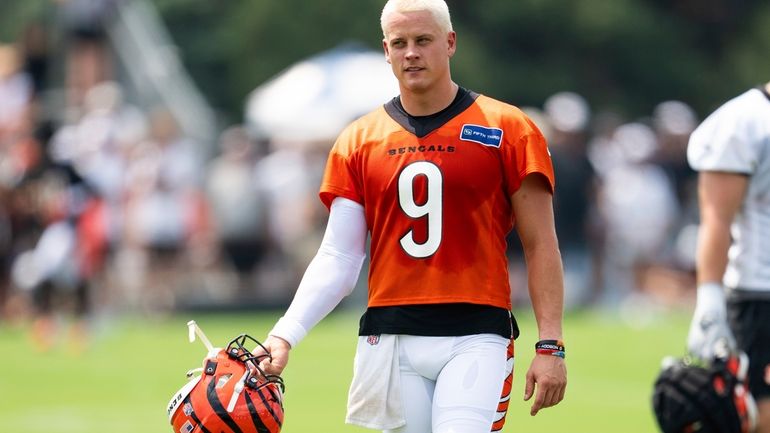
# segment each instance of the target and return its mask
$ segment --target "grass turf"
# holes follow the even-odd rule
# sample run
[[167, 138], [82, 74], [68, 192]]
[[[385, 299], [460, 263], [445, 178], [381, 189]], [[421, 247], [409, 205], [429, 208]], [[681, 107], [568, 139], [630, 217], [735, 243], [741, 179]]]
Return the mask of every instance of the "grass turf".
[[[86, 352], [74, 353], [62, 337], [62, 343], [45, 354], [35, 351], [29, 341], [27, 328], [0, 325], [0, 432], [27, 433], [136, 433], [171, 433], [165, 411], [169, 398], [185, 381], [185, 371], [200, 366], [205, 351], [201, 343], [188, 344], [186, 322], [195, 318], [215, 345], [221, 346], [241, 332], [247, 332], [261, 340], [278, 316], [278, 312], [246, 314], [207, 314], [181, 315], [162, 318], [117, 317], [98, 321], [98, 330]], [[523, 311], [517, 314], [523, 335], [518, 339], [513, 395], [505, 432], [560, 431], [583, 433], [623, 431], [629, 433], [657, 431], [650, 404], [652, 385], [662, 356], [682, 354], [689, 316], [682, 313], [657, 313], [641, 321], [593, 312], [571, 313], [565, 317], [565, 335], [569, 384], [565, 400], [557, 407], [544, 410], [534, 418], [529, 416], [529, 403], [522, 401], [525, 374], [533, 354], [536, 329], [530, 313]], [[289, 367], [284, 373], [287, 389], [285, 401], [286, 417], [283, 433], [350, 433], [371, 431], [344, 424], [345, 405], [356, 341], [357, 315], [352, 313], [336, 313], [327, 318], [292, 352]]]

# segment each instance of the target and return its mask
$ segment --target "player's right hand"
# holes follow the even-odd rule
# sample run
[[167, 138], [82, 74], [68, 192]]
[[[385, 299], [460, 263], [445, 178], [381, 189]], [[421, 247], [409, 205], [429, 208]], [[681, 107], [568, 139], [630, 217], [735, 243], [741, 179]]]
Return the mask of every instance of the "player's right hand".
[[[264, 348], [269, 352], [270, 357], [265, 357], [260, 363], [260, 367], [265, 373], [269, 374], [280, 375], [288, 363], [289, 352], [292, 346], [285, 340], [277, 336], [269, 335], [263, 344]], [[264, 354], [262, 347], [257, 347], [253, 353], [258, 356]]]
[[728, 325], [726, 307], [721, 285], [713, 285], [713, 287], [698, 287], [698, 298], [694, 314], [691, 322], [687, 340], [687, 348], [690, 354], [704, 361], [709, 361], [716, 356], [724, 357], [737, 348], [735, 339]]

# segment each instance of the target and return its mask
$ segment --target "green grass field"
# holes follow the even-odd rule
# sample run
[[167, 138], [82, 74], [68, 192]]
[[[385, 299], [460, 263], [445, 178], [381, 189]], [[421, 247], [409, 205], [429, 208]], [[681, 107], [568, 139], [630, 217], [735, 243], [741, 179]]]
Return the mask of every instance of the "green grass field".
[[[100, 321], [99, 331], [86, 353], [74, 354], [64, 343], [45, 354], [36, 352], [29, 343], [27, 328], [0, 325], [0, 433], [156, 433], [171, 432], [164, 410], [170, 397], [184, 382], [186, 370], [200, 366], [205, 350], [199, 342], [188, 344], [186, 322], [195, 318], [215, 345], [224, 345], [231, 338], [245, 331], [261, 340], [279, 313], [236, 314], [210, 314], [181, 315], [162, 318], [119, 317]], [[565, 400], [559, 406], [545, 410], [535, 417], [529, 417], [529, 404], [522, 401], [524, 377], [533, 353], [532, 346], [536, 338], [536, 328], [528, 311], [516, 314], [523, 333], [517, 342], [514, 392], [505, 432], [552, 432], [589, 433], [606, 432], [647, 433], [657, 431], [650, 406], [651, 387], [662, 356], [682, 353], [689, 316], [683, 313], [659, 313], [632, 327], [627, 320], [589, 312], [568, 314], [565, 319], [565, 334], [569, 383]], [[284, 373], [287, 389], [285, 400], [286, 418], [283, 433], [348, 433], [372, 431], [344, 425], [345, 404], [355, 350], [357, 314], [337, 313], [327, 318], [293, 351], [289, 367]]]

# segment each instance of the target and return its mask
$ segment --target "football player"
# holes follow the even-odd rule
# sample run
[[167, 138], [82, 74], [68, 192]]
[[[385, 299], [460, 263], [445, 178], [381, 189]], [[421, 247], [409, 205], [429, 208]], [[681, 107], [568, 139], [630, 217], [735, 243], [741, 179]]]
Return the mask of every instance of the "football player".
[[360, 322], [358, 346], [349, 397], [347, 422], [393, 433], [481, 433], [502, 429], [510, 396], [513, 364], [513, 340], [519, 333], [512, 315], [506, 253], [506, 236], [514, 226], [520, 237], [528, 269], [528, 285], [540, 338], [526, 378], [524, 399], [534, 398], [530, 415], [559, 403], [565, 397], [566, 375], [562, 337], [563, 273], [555, 230], [552, 203], [554, 175], [545, 139], [533, 122], [516, 107], [461, 87], [451, 79], [450, 62], [458, 44], [444, 0], [389, 0], [381, 15], [384, 54], [399, 82], [400, 95], [349, 125], [341, 134], [330, 152], [319, 198], [331, 211], [321, 248], [308, 267], [290, 307], [269, 334], [264, 345], [273, 357], [261, 363], [266, 372], [277, 374], [285, 368], [290, 350], [353, 289], [364, 258], [367, 234], [371, 235], [368, 307]]
[[770, 433], [770, 309], [770, 249], [767, 245], [770, 238], [770, 84], [747, 91], [724, 104], [708, 117], [692, 134], [688, 146], [688, 160], [692, 168], [698, 171], [698, 193], [701, 222], [696, 256], [697, 286], [697, 301], [688, 337], [688, 351], [705, 360], [713, 359], [717, 351], [744, 351], [749, 357], [749, 389], [757, 401], [759, 416], [758, 433]]

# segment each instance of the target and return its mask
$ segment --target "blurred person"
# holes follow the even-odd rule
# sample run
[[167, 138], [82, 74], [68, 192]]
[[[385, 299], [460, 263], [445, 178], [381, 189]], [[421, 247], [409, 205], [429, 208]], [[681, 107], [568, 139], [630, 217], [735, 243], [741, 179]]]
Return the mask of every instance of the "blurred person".
[[659, 148], [654, 157], [654, 162], [663, 168], [675, 186], [678, 200], [682, 208], [687, 207], [691, 201], [697, 201], [695, 190], [695, 172], [689, 166], [686, 159], [687, 145], [688, 140], [697, 123], [695, 112], [690, 106], [681, 101], [672, 100], [659, 103], [653, 111], [653, 126], [660, 144]]
[[594, 172], [599, 180], [603, 179], [608, 171], [623, 161], [622, 149], [614, 143], [613, 136], [619, 127], [627, 123], [627, 120], [617, 112], [610, 110], [603, 110], [598, 112], [593, 116], [591, 128], [592, 134], [587, 145], [587, 155]]
[[592, 207], [595, 203], [596, 186], [594, 170], [588, 158], [587, 147], [589, 138], [590, 108], [585, 98], [576, 93], [564, 91], [549, 96], [544, 103], [544, 111], [550, 121], [551, 135], [548, 140], [555, 174], [560, 178], [554, 190], [554, 209], [556, 230], [564, 264], [565, 280], [565, 290], [567, 306], [581, 305], [590, 301], [591, 287], [596, 284], [592, 260], [594, 256], [595, 241], [591, 234], [591, 219], [595, 212]]
[[210, 162], [206, 182], [206, 193], [211, 206], [214, 228], [222, 249], [232, 267], [236, 272], [239, 278], [240, 289], [246, 289], [249, 285], [247, 280], [267, 250], [266, 217], [266, 208], [263, 193], [254, 182], [255, 165], [258, 159], [255, 145], [242, 126], [230, 126], [219, 137], [220, 155]]
[[590, 223], [587, 229], [592, 243], [593, 283], [589, 287], [589, 295], [588, 302], [593, 306], [601, 306], [605, 292], [605, 278], [604, 271], [607, 252], [607, 226], [604, 214], [601, 209], [601, 193], [604, 188], [608, 172], [623, 161], [622, 152], [619, 146], [615, 145], [613, 138], [615, 131], [626, 122], [621, 114], [612, 110], [600, 110], [593, 114], [590, 127], [591, 135], [586, 146], [586, 156], [591, 165], [595, 183], [591, 215], [588, 220]]
[[[71, 167], [89, 186], [100, 199], [99, 219], [104, 231], [106, 246], [105, 266], [111, 266], [122, 251], [127, 193], [129, 189], [129, 157], [142, 140], [147, 140], [148, 122], [143, 111], [126, 101], [123, 88], [118, 82], [102, 81], [90, 88], [84, 98], [82, 107], [67, 109], [62, 123], [53, 133], [48, 146], [48, 154], [53, 164]], [[119, 273], [100, 273], [100, 293], [104, 300], [119, 294], [112, 291], [122, 289], [119, 278], [111, 279], [113, 275], [123, 276]]]
[[88, 91], [98, 83], [115, 78], [112, 50], [109, 45], [108, 32], [119, 0], [62, 0], [58, 2], [58, 11], [59, 25], [64, 29], [65, 61], [65, 82], [67, 105], [71, 107], [82, 107]]
[[22, 68], [21, 53], [15, 44], [0, 44], [0, 201], [0, 265], [0, 311], [5, 309], [8, 316], [20, 317], [22, 300], [11, 288], [10, 274], [14, 256], [26, 245], [29, 238], [36, 238], [39, 227], [35, 218], [26, 219], [34, 214], [33, 209], [22, 204], [35, 202], [34, 191], [35, 179], [44, 169], [46, 162], [43, 146], [44, 137], [39, 133], [33, 108], [34, 90], [31, 78]]
[[84, 349], [87, 341], [87, 320], [91, 311], [93, 280], [102, 268], [106, 243], [102, 214], [101, 200], [83, 178], [79, 176], [71, 166], [55, 166], [47, 169], [36, 182], [36, 193], [38, 197], [33, 211], [37, 213], [42, 223], [42, 228], [32, 248], [19, 251], [13, 265], [14, 286], [31, 294], [33, 319], [32, 336], [36, 349], [43, 351], [51, 350], [58, 339], [58, 324], [63, 318], [64, 313], [69, 313], [74, 319], [69, 333], [71, 349], [78, 353]]
[[643, 280], [649, 267], [658, 260], [667, 243], [671, 228], [679, 212], [672, 184], [661, 168], [650, 161], [659, 145], [650, 126], [637, 122], [632, 122], [620, 126], [614, 133], [608, 150], [615, 152], [615, 164], [604, 171], [598, 197], [598, 209], [605, 225], [604, 254], [602, 275], [604, 282], [599, 301], [600, 305], [612, 309], [623, 306], [625, 301], [636, 302], [644, 285]]
[[0, 183], [0, 321], [6, 318], [8, 314], [6, 310], [6, 302], [8, 298], [10, 283], [9, 277], [11, 258], [12, 257], [11, 250], [11, 228], [10, 213], [7, 204], [9, 200], [9, 191]]
[[150, 115], [150, 135], [148, 139], [131, 149], [126, 177], [125, 226], [125, 247], [130, 250], [139, 266], [135, 271], [138, 275], [134, 276], [138, 293], [133, 293], [134, 301], [147, 311], [166, 311], [174, 306], [174, 296], [185, 266], [196, 250], [189, 247], [196, 246], [197, 236], [208, 228], [208, 215], [202, 188], [203, 168], [196, 142], [182, 135], [177, 123], [169, 111], [159, 108]]
[[319, 196], [330, 212], [326, 233], [316, 256], [311, 261], [290, 307], [269, 334], [264, 346], [273, 356], [261, 364], [269, 373], [280, 373], [286, 366], [290, 350], [353, 289], [364, 258], [367, 233], [371, 234], [368, 308], [361, 319], [353, 379], [348, 400], [347, 422], [389, 432], [414, 433], [479, 433], [502, 429], [510, 396], [513, 364], [513, 339], [519, 334], [511, 309], [505, 237], [514, 226], [520, 235], [529, 272], [529, 287], [540, 339], [526, 378], [525, 401], [535, 396], [530, 415], [563, 400], [567, 378], [562, 339], [563, 288], [562, 271], [552, 211], [553, 171], [545, 140], [535, 125], [515, 107], [462, 88], [451, 80], [449, 63], [456, 50], [456, 36], [445, 1], [390, 0], [384, 7], [381, 18], [384, 54], [399, 82], [400, 95], [346, 127], [331, 150]]
[[85, 97], [82, 114], [74, 122], [59, 129], [52, 144], [52, 152], [55, 159], [70, 161], [77, 169], [118, 212], [119, 202], [124, 199], [128, 156], [132, 147], [137, 145], [139, 141], [146, 139], [148, 128], [146, 116], [140, 109], [124, 101], [124, 90], [119, 83], [112, 81], [103, 81], [90, 88]]
[[659, 255], [658, 264], [648, 272], [648, 277], [657, 280], [649, 286], [654, 288], [658, 299], [670, 305], [683, 303], [688, 306], [691, 301], [692, 287], [695, 283], [695, 263], [694, 254], [698, 215], [697, 190], [697, 177], [695, 171], [688, 165], [686, 155], [688, 142], [690, 135], [697, 125], [696, 113], [687, 103], [675, 100], [668, 100], [658, 104], [652, 112], [652, 126], [660, 146], [650, 160], [662, 169], [671, 182], [679, 210], [669, 230], [668, 239], [664, 248]]
[[691, 135], [686, 159], [698, 175], [698, 193], [700, 213], [700, 224], [696, 256], [697, 299], [688, 337], [688, 348], [691, 353], [707, 361], [724, 349], [745, 351], [750, 360], [748, 373], [749, 387], [758, 404], [758, 433], [770, 433], [770, 313], [770, 250], [767, 246], [770, 232], [770, 126], [770, 83], [749, 90], [725, 103], [705, 119]]
[[18, 49], [15, 45], [0, 44], [0, 153], [4, 147], [11, 146], [19, 137], [31, 132], [29, 118], [34, 89], [30, 76], [23, 70]]
[[30, 77], [33, 85], [34, 93], [38, 95], [49, 88], [50, 58], [50, 45], [48, 40], [49, 36], [46, 26], [40, 22], [31, 22], [25, 26], [19, 41], [24, 60], [23, 62], [25, 71]]
[[12, 189], [16, 187], [27, 178], [36, 176], [43, 169], [46, 164], [46, 159], [41, 143], [30, 130], [16, 135], [13, 139], [8, 141], [5, 146], [0, 147], [0, 184], [8, 188]]
[[301, 278], [302, 272], [314, 253], [314, 249], [309, 249], [307, 244], [315, 238], [317, 247], [319, 237], [318, 233], [315, 208], [322, 207], [315, 198], [314, 190], [322, 178], [316, 172], [324, 167], [324, 163], [313, 160], [306, 144], [295, 143], [287, 144], [271, 143], [272, 150], [256, 163], [253, 180], [260, 194], [265, 200], [267, 240], [272, 248], [265, 259], [270, 263], [271, 272], [265, 275], [264, 288], [296, 285]]

